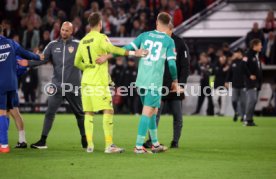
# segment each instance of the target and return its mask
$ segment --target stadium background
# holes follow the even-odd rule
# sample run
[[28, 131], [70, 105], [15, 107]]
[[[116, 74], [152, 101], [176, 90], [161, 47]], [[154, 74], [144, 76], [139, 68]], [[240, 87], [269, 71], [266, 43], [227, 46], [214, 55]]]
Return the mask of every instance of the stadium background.
[[[128, 43], [142, 32], [154, 29], [156, 16], [161, 11], [166, 11], [172, 15], [176, 34], [183, 38], [190, 48], [191, 61], [191, 73], [188, 79], [187, 88], [199, 85], [200, 75], [196, 69], [200, 60], [199, 55], [205, 51], [207, 59], [212, 63], [222, 54], [226, 55], [231, 54], [233, 50], [239, 47], [246, 49], [249, 41], [252, 36], [247, 35], [251, 30], [255, 21], [260, 26], [255, 35], [262, 40], [264, 45], [262, 57], [264, 81], [256, 109], [257, 114], [264, 115], [276, 115], [275, 102], [276, 45], [275, 36], [276, 23], [274, 14], [276, 7], [276, 3], [271, 0], [216, 0], [127, 0], [123, 1], [117, 0], [60, 0], [56, 1], [38, 0], [7, 0], [1, 2], [0, 21], [6, 28], [6, 36], [17, 41], [25, 48], [34, 51], [38, 49], [42, 51], [49, 42], [59, 37], [59, 31], [61, 23], [66, 20], [72, 21], [74, 25], [74, 38], [81, 39], [89, 30], [87, 23], [87, 17], [92, 12], [101, 12], [103, 16], [103, 32], [109, 36], [113, 44], [122, 46]], [[29, 72], [20, 79], [20, 99], [22, 112], [45, 112], [46, 108], [47, 97], [44, 93], [44, 85], [51, 81], [52, 65], [46, 64], [30, 70]], [[128, 61], [134, 60], [121, 57], [116, 58], [110, 62], [110, 73], [115, 83], [116, 87], [125, 86], [136, 78], [134, 73], [132, 78], [124, 73], [128, 67]], [[141, 109], [141, 105], [138, 98], [130, 99], [135, 101], [134, 107], [130, 107], [128, 98], [123, 98], [115, 95], [114, 100], [115, 109], [117, 113], [133, 114], [140, 113]], [[197, 100], [197, 96], [188, 96], [183, 102], [183, 114], [190, 114], [195, 111]], [[231, 97], [228, 97], [225, 115], [233, 115], [233, 110], [231, 104]], [[60, 107], [59, 112], [66, 112], [70, 111], [66, 103]], [[206, 99], [201, 110], [201, 114], [206, 114], [207, 103]], [[267, 43], [269, 39], [273, 39], [274, 45], [269, 44], [270, 49], [267, 54]], [[227, 57], [230, 64], [230, 58]], [[166, 113], [170, 112], [165, 110]]]

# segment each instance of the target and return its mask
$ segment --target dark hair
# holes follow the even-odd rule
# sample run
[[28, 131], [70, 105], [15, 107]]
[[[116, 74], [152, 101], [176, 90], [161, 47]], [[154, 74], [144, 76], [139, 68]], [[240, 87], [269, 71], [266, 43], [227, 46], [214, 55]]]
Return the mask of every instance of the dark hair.
[[159, 21], [163, 24], [165, 25], [169, 25], [171, 21], [171, 17], [168, 13], [164, 12], [162, 12], [158, 14], [157, 19]]
[[88, 22], [90, 26], [91, 27], [93, 27], [97, 26], [102, 19], [101, 15], [100, 14], [96, 12], [97, 13], [94, 13], [90, 14], [88, 18]]
[[259, 39], [254, 39], [250, 41], [250, 49], [252, 49], [260, 43], [261, 43], [261, 40]]
[[3, 32], [3, 29], [1, 24], [0, 26], [0, 34], [4, 33]]
[[242, 54], [244, 53], [243, 49], [239, 48], [237, 48], [234, 52], [234, 53], [238, 53], [238, 52]]

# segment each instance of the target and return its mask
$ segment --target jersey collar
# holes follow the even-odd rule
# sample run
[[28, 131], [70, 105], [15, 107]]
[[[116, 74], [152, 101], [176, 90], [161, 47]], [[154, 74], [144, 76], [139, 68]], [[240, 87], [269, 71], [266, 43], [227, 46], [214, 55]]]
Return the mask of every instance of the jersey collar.
[[160, 32], [162, 31], [155, 30], [156, 32], [166, 34], [165, 32]]

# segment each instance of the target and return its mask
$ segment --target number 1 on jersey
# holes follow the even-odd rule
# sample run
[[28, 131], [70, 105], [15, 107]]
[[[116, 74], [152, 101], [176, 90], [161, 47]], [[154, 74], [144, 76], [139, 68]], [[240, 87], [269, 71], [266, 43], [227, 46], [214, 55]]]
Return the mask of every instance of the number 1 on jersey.
[[88, 53], [89, 59], [90, 64], [93, 64], [92, 57], [90, 51], [90, 46], [87, 46]]

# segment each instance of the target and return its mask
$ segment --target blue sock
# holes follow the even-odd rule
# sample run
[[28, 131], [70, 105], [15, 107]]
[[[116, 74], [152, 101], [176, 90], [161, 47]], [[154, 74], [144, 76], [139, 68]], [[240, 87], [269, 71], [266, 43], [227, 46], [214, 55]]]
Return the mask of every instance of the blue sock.
[[138, 130], [138, 133], [136, 143], [136, 147], [142, 147], [144, 142], [144, 140], [148, 130], [150, 119], [150, 118], [144, 115], [142, 115], [140, 119]]
[[8, 143], [8, 135], [9, 119], [5, 116], [0, 116], [0, 143], [3, 145], [7, 145]]
[[149, 125], [149, 130], [152, 143], [154, 144], [158, 142], [157, 131], [156, 116], [156, 114], [155, 114], [151, 117]]

